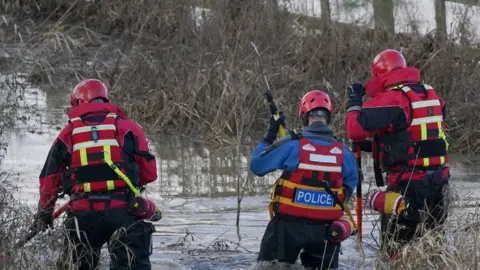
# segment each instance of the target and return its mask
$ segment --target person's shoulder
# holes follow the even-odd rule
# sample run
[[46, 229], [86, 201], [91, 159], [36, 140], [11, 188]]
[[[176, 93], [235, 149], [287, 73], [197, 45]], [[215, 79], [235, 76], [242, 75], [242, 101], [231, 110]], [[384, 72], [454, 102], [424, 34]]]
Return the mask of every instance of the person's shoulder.
[[390, 90], [386, 92], [380, 94], [375, 97], [370, 99], [363, 103], [363, 108], [376, 107], [396, 106], [400, 105], [402, 99], [403, 99], [407, 98], [401, 89], [396, 89], [394, 90]]
[[145, 134], [144, 128], [137, 122], [129, 118], [125, 117], [119, 117], [117, 121], [117, 127], [118, 125], [119, 129], [122, 129], [126, 131], [130, 130], [132, 132], [136, 134]]
[[71, 134], [73, 130], [73, 126], [71, 124], [67, 124], [59, 131], [61, 132], [59, 132], [57, 137], [63, 138], [63, 137], [71, 135]]

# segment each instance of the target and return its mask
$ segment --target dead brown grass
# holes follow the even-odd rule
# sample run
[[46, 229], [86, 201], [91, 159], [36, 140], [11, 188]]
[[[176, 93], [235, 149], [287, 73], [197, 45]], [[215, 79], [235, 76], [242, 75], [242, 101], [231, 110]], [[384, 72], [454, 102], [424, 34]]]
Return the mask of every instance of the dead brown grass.
[[[320, 88], [330, 93], [335, 103], [336, 113], [333, 123], [339, 136], [343, 136], [345, 104], [345, 88], [354, 81], [366, 82], [371, 61], [378, 52], [388, 47], [402, 48], [409, 63], [421, 69], [425, 82], [433, 85], [447, 101], [448, 113], [447, 122], [452, 151], [478, 155], [480, 148], [476, 116], [480, 111], [480, 106], [475, 102], [480, 96], [476, 86], [480, 80], [479, 76], [478, 53], [470, 49], [474, 45], [467, 35], [451, 36], [445, 41], [437, 40], [433, 34], [426, 37], [400, 34], [393, 37], [386, 37], [361, 28], [334, 24], [316, 25], [316, 29], [300, 26], [305, 19], [291, 14], [269, 2], [250, 0], [220, 1], [210, 10], [195, 9], [189, 0], [147, 1], [25, 0], [21, 1], [3, 1], [0, 11], [8, 17], [3, 42], [10, 45], [11, 51], [31, 58], [28, 70], [29, 78], [36, 83], [46, 84], [55, 89], [71, 89], [79, 79], [93, 76], [108, 81], [115, 101], [125, 108], [131, 117], [142, 122], [149, 131], [161, 133], [179, 133], [201, 137], [218, 143], [232, 143], [260, 137], [265, 128], [268, 111], [263, 105], [262, 94], [265, 87], [250, 42], [255, 42], [262, 53], [264, 68], [279, 106], [287, 115], [290, 127], [299, 127], [301, 122], [297, 118], [297, 102], [306, 91]], [[455, 45], [459, 39], [462, 45]]]
[[441, 233], [430, 231], [426, 232], [422, 237], [418, 238], [415, 242], [404, 247], [402, 251], [402, 259], [389, 264], [377, 260], [377, 266], [381, 269], [437, 269], [441, 270], [454, 269], [477, 269], [480, 265], [479, 257], [480, 253], [478, 248], [479, 244], [479, 210], [477, 206], [475, 209], [462, 209], [454, 213], [445, 229]]

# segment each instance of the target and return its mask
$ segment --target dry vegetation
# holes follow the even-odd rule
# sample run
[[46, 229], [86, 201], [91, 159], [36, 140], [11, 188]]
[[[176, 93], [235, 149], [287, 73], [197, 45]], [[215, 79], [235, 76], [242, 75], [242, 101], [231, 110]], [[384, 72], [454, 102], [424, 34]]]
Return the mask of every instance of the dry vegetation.
[[[317, 29], [303, 27], [299, 23], [305, 19], [287, 12], [277, 5], [275, 1], [237, 0], [217, 2], [211, 11], [192, 8], [190, 0], [151, 1], [23, 0], [19, 1], [1, 1], [0, 13], [4, 14], [0, 37], [13, 56], [24, 56], [29, 69], [22, 68], [34, 83], [48, 84], [52, 88], [70, 89], [79, 79], [93, 76], [105, 80], [112, 89], [114, 100], [125, 108], [131, 116], [144, 124], [151, 132], [182, 133], [221, 142], [232, 142], [258, 138], [265, 128], [268, 111], [263, 105], [262, 94], [264, 86], [256, 60], [249, 42], [254, 41], [262, 53], [264, 69], [274, 89], [274, 93], [280, 107], [288, 117], [291, 127], [299, 127], [299, 122], [296, 116], [298, 99], [307, 91], [320, 88], [329, 92], [333, 97], [337, 114], [334, 121], [338, 135], [342, 136], [345, 110], [345, 87], [356, 81], [365, 82], [368, 77], [369, 65], [375, 54], [388, 47], [403, 48], [410, 65], [421, 68], [425, 81], [433, 85], [448, 102], [448, 125], [452, 151], [474, 154], [480, 152], [480, 143], [475, 116], [479, 113], [477, 84], [479, 79], [478, 57], [464, 46], [473, 46], [463, 26], [461, 37], [452, 36], [446, 41], [438, 41], [433, 34], [425, 38], [417, 35], [386, 37], [368, 30], [336, 24], [316, 25]], [[458, 46], [453, 44], [460, 39], [464, 45]]]
[[[63, 91], [70, 88], [82, 78], [96, 77], [106, 81], [112, 90], [114, 101], [126, 109], [129, 115], [151, 132], [166, 133], [179, 133], [218, 142], [236, 142], [259, 138], [265, 129], [268, 110], [264, 107], [262, 96], [264, 86], [256, 58], [248, 42], [254, 41], [262, 53], [263, 68], [271, 82], [278, 105], [287, 115], [290, 127], [298, 127], [297, 102], [306, 91], [320, 88], [330, 93], [335, 103], [336, 115], [333, 121], [338, 134], [342, 137], [346, 97], [344, 89], [352, 82], [366, 82], [371, 61], [378, 52], [388, 47], [402, 48], [410, 64], [421, 69], [425, 82], [433, 85], [443, 98], [447, 100], [448, 115], [447, 122], [452, 151], [473, 154], [480, 153], [480, 142], [477, 116], [480, 112], [478, 84], [480, 80], [479, 54], [469, 49], [475, 46], [465, 31], [459, 38], [451, 36], [446, 40], [438, 40], [433, 33], [425, 37], [417, 35], [386, 37], [368, 30], [336, 24], [317, 25], [316, 29], [301, 27], [302, 18], [291, 14], [275, 5], [276, 1], [236, 0], [222, 1], [211, 11], [199, 11], [190, 6], [191, 0], [137, 0], [100, 1], [94, 0], [20, 0], [14, 1], [0, 0], [0, 41], [11, 56], [9, 61], [0, 60], [0, 67], [12, 73], [25, 73], [30, 82], [41, 85], [50, 91]], [[408, 269], [474, 269], [478, 267], [478, 216], [475, 212], [470, 220], [460, 220], [455, 232], [448, 231], [449, 241], [437, 241], [435, 234], [422, 237], [412, 248], [405, 250], [405, 260], [389, 267]], [[27, 254], [22, 250], [11, 250], [12, 245], [29, 224], [32, 212], [18, 210], [19, 205], [5, 192], [6, 188], [0, 178], [0, 250]], [[0, 253], [0, 266], [11, 265], [11, 257]], [[18, 218], [6, 218], [13, 208], [19, 213]], [[33, 259], [27, 263], [37, 270], [40, 261]], [[46, 248], [39, 240], [36, 250]], [[8, 108], [2, 104], [1, 113], [6, 112]]]

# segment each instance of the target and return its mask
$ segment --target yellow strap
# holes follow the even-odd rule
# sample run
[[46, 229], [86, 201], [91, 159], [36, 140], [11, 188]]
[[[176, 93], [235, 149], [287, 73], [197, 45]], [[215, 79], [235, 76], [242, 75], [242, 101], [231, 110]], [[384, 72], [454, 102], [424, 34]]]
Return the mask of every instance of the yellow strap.
[[447, 140], [445, 132], [443, 130], [442, 126], [442, 122], [441, 121], [437, 122], [437, 123], [439, 131], [439, 138], [443, 139], [445, 143], [446, 149], [447, 151], [449, 147], [449, 144]]
[[104, 160], [110, 160], [111, 162], [111, 145], [106, 145], [103, 147], [104, 155]]
[[124, 180], [135, 195], [139, 195], [141, 191], [134, 186], [129, 178], [112, 162], [110, 153], [106, 153], [106, 151], [104, 157], [105, 162], [109, 165], [122, 180]]

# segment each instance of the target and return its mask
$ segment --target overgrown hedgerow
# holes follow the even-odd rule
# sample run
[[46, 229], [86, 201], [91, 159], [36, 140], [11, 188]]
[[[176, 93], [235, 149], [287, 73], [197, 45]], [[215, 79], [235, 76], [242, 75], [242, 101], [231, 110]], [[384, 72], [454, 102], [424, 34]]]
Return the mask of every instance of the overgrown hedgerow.
[[[436, 38], [432, 33], [426, 36], [400, 34], [390, 37], [357, 27], [334, 24], [320, 25], [315, 29], [299, 26], [299, 17], [288, 12], [274, 1], [241, 0], [221, 1], [168, 0], [160, 1], [24, 0], [20, 1], [2, 1], [0, 12], [10, 19], [2, 39], [12, 50], [32, 55], [34, 63], [29, 70], [31, 81], [50, 84], [53, 88], [71, 89], [79, 79], [93, 76], [105, 80], [111, 88], [114, 101], [125, 107], [129, 114], [152, 132], [198, 134], [208, 140], [223, 142], [245, 141], [250, 137], [258, 138], [265, 128], [268, 111], [263, 104], [262, 94], [265, 87], [257, 61], [249, 42], [254, 41], [262, 53], [263, 69], [271, 84], [277, 102], [286, 115], [291, 127], [299, 127], [297, 116], [297, 104], [302, 95], [311, 89], [323, 89], [330, 93], [335, 103], [336, 116], [333, 123], [339, 136], [344, 134], [345, 89], [349, 84], [359, 81], [365, 83], [368, 78], [371, 61], [378, 52], [386, 48], [402, 49], [410, 65], [420, 68], [426, 83], [432, 84], [448, 104], [448, 133], [452, 151], [474, 154], [480, 151], [476, 116], [480, 111], [477, 87], [480, 77], [477, 52], [468, 48], [475, 44], [463, 33], [461, 39], [464, 45], [456, 45], [457, 35], [452, 35], [445, 41]], [[211, 10], [195, 9], [191, 3], [213, 2]]]

